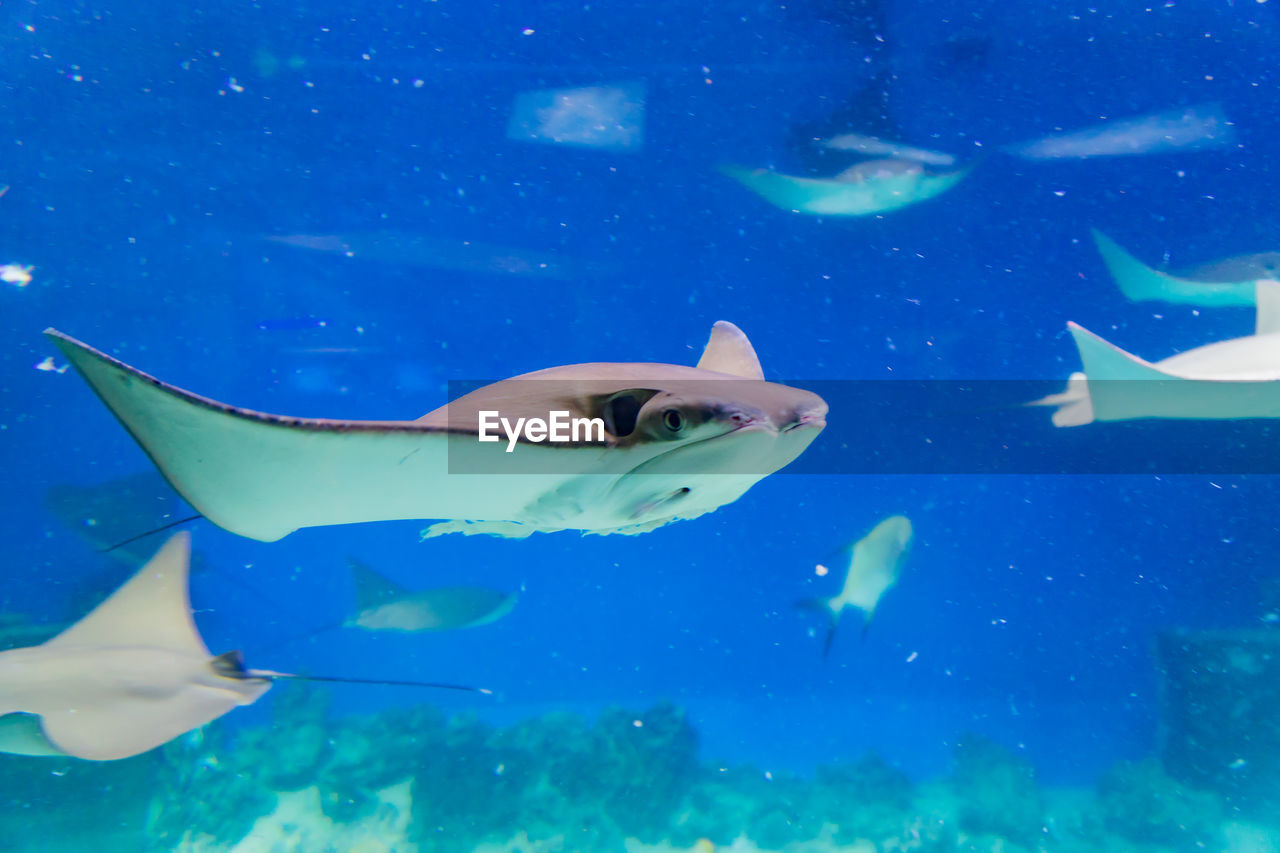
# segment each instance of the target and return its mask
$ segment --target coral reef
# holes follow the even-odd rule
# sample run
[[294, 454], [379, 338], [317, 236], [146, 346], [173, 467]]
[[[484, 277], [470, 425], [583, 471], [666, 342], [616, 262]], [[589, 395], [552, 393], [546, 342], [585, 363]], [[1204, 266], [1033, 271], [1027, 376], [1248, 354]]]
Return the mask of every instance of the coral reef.
[[1224, 814], [1221, 800], [1212, 794], [1188, 788], [1168, 776], [1154, 759], [1140, 762], [1121, 762], [1106, 773], [1098, 784], [1101, 812], [1107, 829], [1136, 845], [1147, 845], [1148, 849], [1185, 850], [1222, 849], [1221, 826]]
[[1217, 795], [1194, 789], [1166, 774], [1156, 760], [1118, 764], [1101, 779], [1096, 789], [1040, 789], [1030, 762], [988, 738], [969, 734], [956, 743], [954, 775], [917, 785], [875, 753], [804, 776], [699, 761], [697, 736], [682, 710], [663, 702], [643, 712], [609, 707], [593, 721], [562, 711], [499, 728], [466, 713], [450, 717], [428, 706], [330, 720], [326, 695], [300, 685], [282, 686], [271, 725], [239, 729], [221, 720], [142, 757], [106, 764], [11, 757], [0, 783], [0, 824], [5, 850], [48, 852], [55, 849], [31, 831], [54, 820], [69, 848], [229, 853], [715, 853], [960, 853], [1177, 853], [1202, 849], [1254, 853], [1280, 850], [1280, 829], [1263, 819], [1244, 820]]
[[1256, 630], [1169, 632], [1158, 637], [1157, 648], [1161, 678], [1160, 755], [1166, 771], [1183, 783], [1222, 794], [1228, 804], [1244, 814], [1265, 819], [1280, 812], [1280, 726], [1276, 722], [1276, 708], [1280, 702], [1280, 629], [1266, 628]]
[[955, 747], [955, 768], [953, 783], [958, 803], [958, 822], [961, 829], [976, 836], [1001, 836], [1025, 847], [1033, 847], [1044, 832], [1044, 804], [1031, 763], [982, 735], [969, 734], [962, 737]]

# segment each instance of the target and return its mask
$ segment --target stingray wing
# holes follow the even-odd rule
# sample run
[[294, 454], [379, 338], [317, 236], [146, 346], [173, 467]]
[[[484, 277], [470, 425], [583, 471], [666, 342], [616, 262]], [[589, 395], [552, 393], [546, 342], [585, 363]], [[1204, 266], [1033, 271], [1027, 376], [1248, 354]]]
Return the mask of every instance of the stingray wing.
[[[251, 703], [270, 687], [270, 682], [258, 679], [239, 680], [222, 678], [213, 673], [206, 660], [203, 664], [209, 679], [227, 682], [221, 685], [183, 678], [189, 672], [186, 664], [202, 665], [185, 658], [176, 660], [171, 675], [179, 680], [171, 691], [157, 692], [152, 684], [131, 679], [112, 685], [112, 689], [99, 691], [88, 701], [75, 706], [41, 711], [41, 727], [48, 741], [63, 753], [87, 760], [104, 761], [131, 757], [155, 748], [187, 732], [211, 722], [239, 706]], [[148, 668], [147, 678], [157, 676], [155, 668]]]
[[1255, 280], [1214, 282], [1180, 278], [1148, 267], [1100, 231], [1092, 229], [1091, 234], [1107, 268], [1125, 296], [1132, 301], [1162, 301], [1178, 304], [1189, 304], [1202, 307], [1247, 306], [1255, 304]]
[[473, 431], [462, 431], [438, 421], [352, 421], [282, 417], [229, 406], [166, 384], [53, 329], [46, 332], [145, 451], [175, 489], [206, 518], [229, 531], [261, 541], [274, 541], [301, 527], [383, 520], [435, 518], [522, 522], [529, 520], [526, 510], [565, 481], [558, 461], [569, 451], [544, 445], [522, 449], [527, 460], [551, 455], [552, 462], [532, 465], [541, 474], [506, 474], [500, 465], [488, 467], [500, 473], [452, 476], [444, 487], [451, 462], [465, 465], [471, 454], [502, 455], [502, 444], [479, 444]]
[[188, 588], [190, 549], [190, 535], [182, 531], [169, 539], [155, 555], [128, 581], [86, 616], [44, 644], [43, 648], [52, 650], [117, 646], [161, 647], [199, 658], [211, 657], [192, 619]]
[[1068, 324], [1082, 361], [1094, 418], [1100, 422], [1150, 418], [1195, 419], [1280, 418], [1280, 380], [1187, 378], [1130, 354], [1074, 323]]

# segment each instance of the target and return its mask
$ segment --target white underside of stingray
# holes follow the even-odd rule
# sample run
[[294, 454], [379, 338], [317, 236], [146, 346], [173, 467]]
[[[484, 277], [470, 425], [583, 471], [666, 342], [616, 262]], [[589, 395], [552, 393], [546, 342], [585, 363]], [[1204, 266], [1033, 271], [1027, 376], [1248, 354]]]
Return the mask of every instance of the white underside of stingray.
[[763, 169], [752, 170], [736, 166], [723, 166], [720, 170], [782, 209], [808, 214], [834, 216], [865, 216], [895, 210], [930, 199], [952, 188], [968, 174], [969, 168], [940, 174], [930, 174], [919, 168], [885, 169], [879, 172], [865, 169], [866, 163], [853, 168], [863, 170], [862, 175], [852, 175], [853, 170], [838, 178], [812, 178], [790, 175]]
[[112, 760], [143, 753], [240, 706], [252, 703], [270, 687], [270, 681], [252, 677], [229, 677], [220, 673], [192, 620], [187, 588], [190, 548], [187, 533], [175, 535], [132, 579], [80, 621], [42, 645], [0, 652], [0, 751], [32, 755], [67, 755], [90, 760]]
[[1151, 418], [1194, 419], [1280, 418], [1280, 282], [1260, 282], [1257, 289], [1258, 310], [1256, 335], [1208, 344], [1153, 363], [1128, 353], [1072, 322], [1068, 325], [1083, 364], [1083, 372], [1072, 374], [1066, 391], [1036, 401], [1033, 405], [1057, 406], [1052, 420], [1056, 426], [1076, 426], [1098, 421], [1116, 421]]
[[[445, 519], [425, 533], [463, 532], [519, 537], [538, 531], [577, 530], [590, 533], [640, 533], [677, 519], [693, 518], [736, 500], [754, 484], [799, 456], [825, 424], [826, 403], [812, 393], [764, 381], [752, 346], [733, 324], [718, 323], [698, 367], [657, 364], [591, 364], [554, 368], [488, 385], [415, 421], [348, 421], [285, 417], [236, 408], [174, 388], [53, 330], [47, 332], [184, 499], [215, 524], [245, 537], [272, 542], [302, 527], [400, 519]], [[551, 409], [621, 421], [602, 441], [559, 444], [521, 442], [508, 454], [506, 441], [483, 443], [476, 437], [479, 411], [498, 410], [502, 415], [547, 417]], [[673, 433], [663, 425], [669, 411], [679, 411], [681, 430]]]

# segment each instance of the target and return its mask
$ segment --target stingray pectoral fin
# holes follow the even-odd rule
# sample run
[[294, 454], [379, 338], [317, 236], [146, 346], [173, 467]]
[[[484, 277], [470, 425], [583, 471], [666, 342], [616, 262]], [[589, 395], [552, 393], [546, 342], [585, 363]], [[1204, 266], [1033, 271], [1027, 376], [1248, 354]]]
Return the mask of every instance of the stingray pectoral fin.
[[52, 744], [45, 735], [38, 715], [23, 713], [11, 713], [0, 716], [0, 752], [12, 754], [35, 756], [64, 756], [68, 754]]
[[62, 708], [43, 713], [41, 724], [44, 735], [55, 748], [69, 755], [87, 760], [104, 761], [126, 758], [151, 750], [191, 730], [206, 724], [239, 706], [253, 701], [271, 685], [264, 681], [261, 688], [249, 697], [236, 690], [188, 683], [170, 696], [156, 697], [147, 692], [98, 697], [96, 702], [70, 709]]
[[1255, 304], [1255, 281], [1225, 282], [1206, 282], [1180, 278], [1148, 267], [1100, 231], [1091, 228], [1091, 234], [1107, 268], [1125, 296], [1132, 301], [1161, 301], [1205, 307], [1246, 306]]
[[496, 475], [457, 478], [469, 484], [452, 489], [441, 488], [448, 471], [450, 441], [456, 439], [468, 453], [476, 445], [474, 433], [455, 437], [447, 425], [399, 421], [351, 421], [287, 418], [228, 406], [170, 386], [56, 331], [46, 332], [184, 499], [215, 524], [237, 534], [262, 541], [275, 541], [301, 527], [380, 520], [438, 518], [521, 518], [519, 509], [546, 486], [536, 478]]
[[1172, 373], [1122, 350], [1074, 323], [1068, 325], [1078, 349], [1088, 378], [1089, 395], [1096, 420], [1113, 421], [1152, 418], [1187, 419], [1280, 418], [1280, 381], [1272, 379], [1251, 380], [1188, 378]]

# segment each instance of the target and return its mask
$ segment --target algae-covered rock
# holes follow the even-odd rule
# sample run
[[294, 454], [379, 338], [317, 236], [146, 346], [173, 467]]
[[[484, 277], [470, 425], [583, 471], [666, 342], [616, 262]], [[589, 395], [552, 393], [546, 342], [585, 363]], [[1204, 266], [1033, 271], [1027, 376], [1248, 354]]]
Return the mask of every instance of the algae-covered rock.
[[1107, 829], [1135, 844], [1158, 846], [1175, 850], [1221, 849], [1220, 829], [1223, 816], [1223, 804], [1215, 795], [1187, 787], [1168, 776], [1154, 759], [1138, 762], [1121, 762], [1106, 772], [1098, 784], [1101, 811]]
[[598, 783], [603, 794], [603, 808], [626, 835], [651, 843], [663, 838], [673, 813], [697, 776], [697, 736], [682, 710], [664, 701], [641, 715], [613, 707], [603, 712], [595, 726], [601, 749]]
[[673, 814], [696, 774], [696, 737], [681, 712], [666, 704], [642, 713], [607, 708], [593, 727], [573, 715], [557, 714], [496, 731], [465, 717], [453, 718], [446, 727], [441, 746], [417, 772], [414, 792], [415, 839], [423, 851], [469, 850], [481, 842], [498, 842], [522, 832], [533, 842], [552, 842], [565, 853], [617, 850], [628, 835], [657, 841], [665, 836]]
[[331, 744], [328, 716], [330, 693], [302, 682], [292, 682], [277, 688], [272, 709], [272, 723], [269, 728], [251, 730], [242, 737], [237, 751], [243, 757], [248, 753], [258, 753], [255, 763], [264, 784], [275, 791], [299, 790], [313, 785], [322, 766], [329, 756]]
[[115, 845], [120, 849], [142, 849], [146, 835], [146, 808], [158, 767], [157, 757], [150, 753], [118, 761], [90, 762], [73, 759], [0, 754], [0, 851], [43, 851], [51, 848], [51, 840], [67, 849], [100, 849], [105, 845]]
[[[158, 751], [160, 768], [155, 775], [154, 791], [150, 805], [147, 835], [157, 850], [173, 850], [181, 839], [203, 838], [221, 844], [234, 843], [245, 836], [258, 818], [275, 808], [276, 796], [258, 773], [253, 761], [259, 757], [256, 749], [242, 749], [240, 743], [228, 736], [226, 724], [218, 720], [195, 733], [172, 741]], [[241, 733], [252, 742], [255, 733], [251, 730]]]
[[1033, 765], [985, 736], [970, 734], [960, 739], [955, 748], [955, 769], [952, 782], [957, 801], [959, 829], [969, 834], [998, 836], [1024, 846], [1033, 846], [1043, 833], [1044, 805], [1036, 780]]
[[820, 767], [816, 770], [814, 795], [824, 820], [836, 826], [835, 841], [850, 844], [857, 839], [878, 839], [897, 836], [912, 817], [914, 788], [906, 774], [890, 765], [875, 753], [868, 753], [854, 763]]
[[1280, 730], [1276, 709], [1280, 704], [1280, 630], [1273, 626], [1259, 629], [1162, 633], [1157, 642], [1160, 676], [1160, 755], [1166, 772], [1185, 784], [1222, 795], [1228, 805], [1251, 817], [1267, 821], [1280, 812]]
[[331, 728], [328, 756], [314, 781], [320, 792], [320, 802], [327, 817], [335, 821], [350, 822], [366, 816], [378, 805], [378, 791], [411, 779], [443, 746], [447, 722], [442, 712], [430, 705], [409, 709], [393, 709], [371, 716], [353, 717], [338, 721]]

